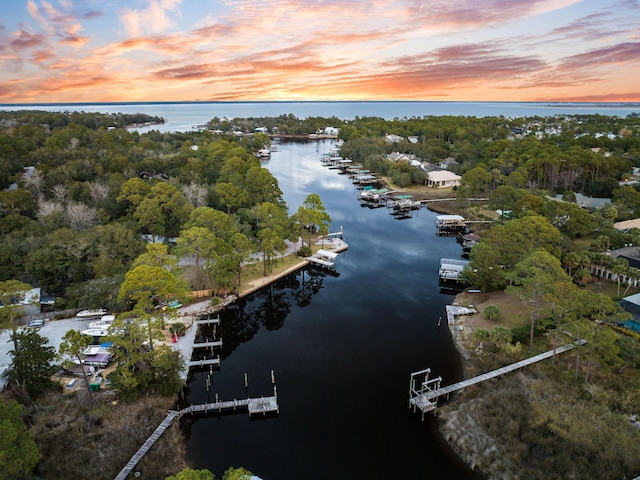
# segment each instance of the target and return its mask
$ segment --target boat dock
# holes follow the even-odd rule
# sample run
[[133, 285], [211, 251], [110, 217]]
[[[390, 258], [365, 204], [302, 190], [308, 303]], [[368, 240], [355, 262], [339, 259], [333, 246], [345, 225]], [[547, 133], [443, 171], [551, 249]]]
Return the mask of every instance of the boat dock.
[[439, 278], [441, 282], [445, 282], [449, 281], [456, 282], [461, 282], [463, 279], [463, 275], [464, 269], [468, 267], [470, 261], [446, 258], [441, 258], [439, 270]]
[[126, 480], [135, 467], [142, 458], [155, 443], [169, 426], [173, 423], [175, 419], [179, 417], [181, 413], [178, 411], [170, 410], [165, 418], [152, 434], [131, 458], [115, 478], [115, 480]]
[[277, 399], [277, 393], [274, 376], [272, 371], [271, 376], [274, 383], [273, 392], [273, 396], [227, 401], [217, 401], [213, 403], [209, 403], [189, 406], [178, 411], [170, 409], [165, 418], [133, 456], [115, 478], [115, 480], [126, 480], [135, 467], [143, 457], [151, 448], [169, 426], [177, 419], [186, 414], [202, 413], [206, 414], [218, 412], [235, 411], [239, 409], [247, 409], [250, 418], [252, 414], [258, 414], [279, 413], [279, 407]]
[[315, 254], [311, 256], [306, 258], [310, 263], [326, 268], [333, 270], [336, 268], [336, 260], [339, 254], [338, 253], [322, 249], [319, 249]]
[[[411, 373], [409, 391], [409, 408], [413, 408], [414, 413], [418, 408], [422, 413], [422, 420], [424, 420], [424, 414], [428, 412], [435, 412], [439, 398], [445, 396], [447, 397], [452, 393], [459, 391], [471, 386], [497, 377], [549, 358], [557, 354], [563, 353], [586, 343], [586, 340], [580, 340], [548, 351], [540, 354], [477, 376], [445, 387], [440, 386], [442, 379], [443, 378], [439, 377], [429, 380], [430, 369], [423, 370]], [[424, 379], [417, 383], [420, 378]]]

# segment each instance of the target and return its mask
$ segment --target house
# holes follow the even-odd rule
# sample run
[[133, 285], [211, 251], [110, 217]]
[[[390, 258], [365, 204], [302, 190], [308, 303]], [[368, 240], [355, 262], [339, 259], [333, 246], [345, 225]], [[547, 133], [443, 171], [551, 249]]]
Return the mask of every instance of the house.
[[440, 188], [455, 187], [460, 185], [461, 176], [447, 170], [438, 170], [434, 171], [428, 172], [428, 176], [427, 185], [433, 188]]
[[411, 164], [415, 161], [418, 161], [418, 164], [422, 163], [420, 162], [415, 154], [411, 154], [401, 153], [396, 151], [391, 153], [387, 155], [387, 159], [395, 162], [400, 161], [404, 161]]
[[454, 157], [448, 157], [444, 159], [437, 165], [441, 168], [444, 169], [448, 169], [453, 165], [457, 165], [458, 163]]
[[[52, 307], [55, 302], [55, 298], [50, 296], [40, 288], [36, 287], [26, 292], [25, 297], [18, 302], [21, 305], [24, 315], [28, 316], [31, 315], [39, 315], [44, 307]], [[0, 308], [5, 307], [0, 300]]]
[[268, 129], [265, 127], [258, 127], [254, 128], [254, 133], [258, 133], [267, 134], [269, 133]]
[[622, 221], [614, 223], [614, 229], [619, 230], [625, 232], [633, 228], [639, 228], [640, 230], [640, 218], [630, 220]]
[[[591, 197], [578, 193], [575, 194], [576, 200], [576, 204], [581, 207], [586, 209], [595, 210], [611, 205], [611, 198], [599, 198]], [[562, 201], [563, 199], [561, 194], [559, 194], [554, 197], [548, 197], [554, 200]]]
[[389, 143], [398, 143], [404, 139], [403, 137], [398, 135], [392, 134], [387, 134], [385, 137], [385, 141]]
[[324, 131], [324, 135], [337, 137], [339, 132], [339, 129], [335, 127], [325, 127]]

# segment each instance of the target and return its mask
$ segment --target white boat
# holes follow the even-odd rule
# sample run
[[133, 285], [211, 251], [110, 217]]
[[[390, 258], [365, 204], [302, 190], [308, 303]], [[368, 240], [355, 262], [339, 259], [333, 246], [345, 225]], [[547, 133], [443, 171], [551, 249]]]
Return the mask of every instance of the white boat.
[[98, 345], [91, 345], [86, 347], [82, 354], [85, 355], [109, 354], [110, 353], [108, 348]]
[[78, 318], [94, 318], [101, 317], [109, 313], [108, 312], [108, 311], [104, 309], [86, 309], [88, 310], [83, 310], [77, 313], [76, 316]]
[[106, 336], [109, 334], [108, 329], [104, 328], [91, 328], [84, 330], [80, 333], [94, 337], [101, 337]]
[[101, 328], [105, 329], [110, 327], [113, 323], [115, 320], [115, 315], [103, 315], [100, 320], [94, 321], [87, 324], [87, 328]]

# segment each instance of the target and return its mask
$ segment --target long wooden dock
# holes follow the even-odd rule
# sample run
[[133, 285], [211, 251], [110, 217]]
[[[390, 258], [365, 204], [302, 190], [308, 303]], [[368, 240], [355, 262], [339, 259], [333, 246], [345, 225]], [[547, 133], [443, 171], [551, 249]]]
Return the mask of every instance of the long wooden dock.
[[[497, 377], [525, 367], [532, 364], [552, 357], [553, 355], [563, 353], [586, 343], [586, 339], [577, 341], [520, 361], [454, 384], [444, 387], [440, 387], [441, 377], [429, 380], [428, 375], [431, 369], [427, 369], [417, 372], [411, 373], [409, 397], [410, 395], [409, 405], [415, 412], [417, 408], [422, 411], [422, 420], [425, 412], [435, 412], [439, 398], [464, 389], [471, 386]], [[420, 388], [416, 389], [417, 378], [424, 377], [424, 381], [420, 383]]]
[[188, 367], [199, 367], [211, 365], [216, 366], [220, 366], [220, 358], [219, 357], [215, 358], [198, 360], [191, 360], [187, 362]]
[[[274, 383], [273, 396], [226, 401], [218, 401], [213, 403], [209, 403], [189, 406], [178, 411], [170, 410], [165, 418], [127, 463], [115, 478], [115, 480], [126, 480], [129, 475], [142, 458], [151, 448], [169, 426], [178, 418], [186, 414], [202, 413], [206, 414], [226, 411], [247, 410], [250, 418], [252, 414], [258, 414], [279, 413], [279, 407], [277, 397], [277, 390]], [[275, 381], [272, 371], [272, 381]]]
[[198, 342], [193, 344], [192, 348], [196, 349], [197, 348], [211, 348], [222, 347], [222, 340], [217, 340], [219, 341], [212, 341]]
[[182, 414], [178, 411], [170, 410], [165, 418], [148, 439], [144, 443], [115, 478], [115, 480], [125, 480], [133, 470], [140, 460], [154, 444], [157, 440], [174, 421], [177, 418]]

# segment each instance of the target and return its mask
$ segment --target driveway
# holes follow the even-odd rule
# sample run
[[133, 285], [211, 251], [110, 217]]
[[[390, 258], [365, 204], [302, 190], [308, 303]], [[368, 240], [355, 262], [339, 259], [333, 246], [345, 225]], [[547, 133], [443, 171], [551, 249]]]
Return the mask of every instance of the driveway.
[[[84, 330], [87, 324], [91, 320], [70, 318], [71, 319], [53, 320], [46, 321], [44, 325], [39, 330], [39, 334], [49, 340], [49, 345], [55, 348], [57, 353], [63, 337], [67, 331], [71, 329]], [[4, 373], [10, 365], [12, 360], [9, 352], [13, 350], [13, 344], [10, 338], [11, 334], [11, 330], [2, 330], [0, 333], [0, 373]], [[3, 374], [0, 379], [0, 388], [4, 387], [6, 379]]]

